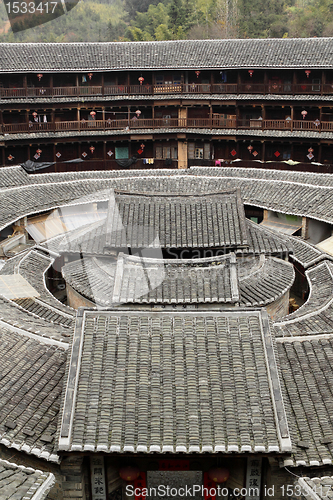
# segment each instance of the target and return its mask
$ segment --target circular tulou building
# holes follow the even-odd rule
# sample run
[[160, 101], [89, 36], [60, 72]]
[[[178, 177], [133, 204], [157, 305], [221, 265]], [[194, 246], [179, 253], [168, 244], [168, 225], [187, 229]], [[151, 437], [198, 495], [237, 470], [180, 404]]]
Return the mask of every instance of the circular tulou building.
[[[181, 131], [159, 126], [157, 114], [145, 123], [141, 112], [136, 119], [143, 127], [140, 131], [120, 130], [118, 121], [110, 132], [94, 118], [79, 130], [49, 131], [49, 121], [32, 123], [35, 131], [8, 132], [3, 147], [7, 151], [9, 139], [25, 152], [25, 141], [45, 141], [53, 152], [74, 140], [78, 152], [97, 135], [112, 143], [123, 164], [108, 170], [82, 161], [67, 164], [27, 159], [20, 165], [3, 166], [0, 171], [0, 347], [2, 362], [0, 377], [0, 498], [18, 500], [136, 500], [191, 497], [197, 500], [237, 499], [241, 500], [333, 498], [333, 253], [332, 234], [333, 178], [327, 173], [281, 170], [282, 166], [234, 163], [214, 165], [216, 156], [191, 164], [190, 126]], [[212, 63], [212, 68], [233, 77], [248, 69], [241, 61], [240, 46], [263, 50], [262, 67], [253, 69], [264, 73], [267, 88], [263, 106], [277, 97], [278, 87], [289, 107], [306, 98], [300, 82], [301, 66], [326, 76], [311, 93], [315, 107], [322, 98], [330, 105], [328, 64], [333, 50], [332, 42], [324, 41], [247, 41], [165, 42], [147, 44], [146, 71], [153, 76], [146, 88], [121, 81], [121, 71], [130, 80], [141, 69], [128, 65], [140, 44], [77, 44], [69, 44], [68, 54], [100, 49], [101, 63], [92, 72], [99, 75], [102, 94], [91, 98], [92, 86], [79, 86], [66, 98], [70, 107], [86, 88], [88, 101], [111, 107], [107, 93], [131, 84], [130, 102], [158, 103], [179, 108], [178, 120], [195, 119], [194, 110], [207, 105], [205, 86], [217, 85], [209, 90], [210, 106], [224, 106], [223, 101], [240, 101], [241, 80], [222, 84], [238, 86], [237, 96], [231, 97], [231, 87], [218, 88], [214, 71], [208, 84], [203, 77], [209, 68], [197, 66], [200, 49]], [[20, 96], [1, 88], [0, 106], [38, 106], [60, 106], [53, 71], [62, 71], [56, 50], [64, 46], [52, 43], [49, 60], [41, 59], [38, 71], [51, 78], [52, 87], [28, 86], [29, 73]], [[19, 59], [14, 45], [0, 48], [6, 56], [1, 64], [7, 87], [12, 89], [9, 68], [17, 63], [17, 75], [35, 71], [36, 61]], [[282, 132], [297, 148], [301, 141], [318, 140], [322, 156], [331, 139], [329, 131], [308, 129]], [[177, 148], [177, 164], [137, 168], [146, 147], [172, 156], [172, 147]], [[293, 95], [272, 76], [280, 60], [285, 73], [295, 74]], [[169, 69], [172, 54], [181, 76], [170, 85], [159, 79], [162, 63]], [[220, 140], [199, 121], [193, 145], [206, 133], [211, 150]], [[241, 133], [266, 138], [272, 133], [256, 128], [252, 117]], [[124, 150], [139, 141], [141, 153], [127, 165]], [[194, 67], [201, 77], [196, 94], [188, 75]], [[87, 70], [80, 57], [68, 74], [76, 75]], [[300, 52], [295, 67], [283, 47]], [[23, 45], [23, 54], [47, 48]], [[234, 67], [231, 58], [222, 62], [227, 50], [234, 50]], [[117, 81], [112, 85], [105, 75], [112, 70]], [[166, 145], [159, 145], [155, 135], [163, 133]], [[320, 44], [332, 49], [319, 57]], [[206, 140], [198, 148], [207, 153]], [[125, 97], [117, 95], [120, 109]], [[191, 102], [184, 116], [184, 101]], [[251, 93], [246, 99], [261, 99]]]

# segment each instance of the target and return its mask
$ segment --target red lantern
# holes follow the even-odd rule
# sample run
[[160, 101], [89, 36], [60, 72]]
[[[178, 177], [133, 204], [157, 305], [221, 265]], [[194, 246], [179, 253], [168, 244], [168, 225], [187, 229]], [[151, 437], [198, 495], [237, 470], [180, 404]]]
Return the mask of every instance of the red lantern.
[[88, 76], [89, 80], [91, 80], [93, 75], [94, 74], [90, 72], [89, 74], [88, 72]]
[[229, 477], [230, 473], [228, 469], [220, 467], [216, 467], [209, 470], [208, 473], [209, 478], [216, 483], [222, 483], [227, 481]]
[[311, 70], [305, 70], [305, 73], [307, 77], [308, 79], [310, 74], [311, 74]]
[[138, 118], [141, 114], [141, 111], [140, 110], [136, 110], [135, 113]]
[[250, 145], [246, 148], [249, 150], [250, 154], [253, 149], [253, 147], [254, 146]]
[[196, 71], [195, 72], [195, 73], [197, 77], [198, 78], [201, 72], [198, 70]]
[[314, 152], [313, 148], [310, 147], [308, 150], [309, 153], [313, 153]]
[[44, 75], [40, 73], [36, 75], [38, 76], [37, 77], [40, 82], [41, 80], [41, 79], [43, 76]]
[[41, 149], [37, 149], [36, 152], [39, 156], [42, 152], [42, 150]]
[[90, 146], [89, 148], [92, 154], [94, 153], [95, 147], [94, 146]]
[[140, 83], [140, 85], [142, 85], [144, 81], [144, 79], [141, 75], [138, 79], [138, 80]]
[[38, 116], [37, 112], [35, 110], [32, 114], [32, 115], [34, 118]]
[[127, 466], [128, 467], [123, 467], [123, 468], [119, 470], [119, 474], [122, 479], [128, 482], [131, 482], [137, 479], [140, 473], [140, 471], [137, 467]]
[[91, 111], [90, 114], [93, 118], [96, 116], [96, 112], [95, 111]]
[[248, 72], [251, 78], [253, 76], [254, 70], [250, 69], [249, 68]]
[[302, 110], [301, 113], [304, 120], [305, 118], [308, 113], [306, 110]]

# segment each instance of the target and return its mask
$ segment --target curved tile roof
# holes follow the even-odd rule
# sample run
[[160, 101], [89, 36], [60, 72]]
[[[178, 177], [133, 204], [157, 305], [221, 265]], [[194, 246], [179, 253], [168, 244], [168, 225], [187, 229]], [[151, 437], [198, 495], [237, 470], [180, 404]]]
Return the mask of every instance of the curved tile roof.
[[66, 359], [66, 351], [51, 345], [46, 345], [26, 335], [17, 333], [0, 325], [0, 349], [3, 368], [0, 389], [0, 443], [54, 462], [59, 460], [55, 446], [55, 436], [57, 425]]
[[291, 339], [277, 339], [277, 346], [280, 371], [283, 381], [282, 387], [293, 445], [292, 458], [285, 461], [285, 465], [308, 466], [328, 465], [333, 463], [332, 416], [333, 412], [333, 388], [332, 384], [333, 362], [333, 334], [302, 341]]
[[333, 263], [325, 261], [305, 272], [310, 284], [310, 294], [306, 303], [291, 315], [285, 317], [278, 321], [274, 325], [278, 336], [291, 336], [293, 337], [331, 333], [333, 332]]
[[276, 39], [190, 40], [139, 42], [83, 43], [2, 43], [0, 49], [0, 73], [13, 72], [23, 73], [28, 72], [78, 72], [112, 70], [188, 69], [193, 70], [204, 69], [255, 68], [331, 68], [333, 64], [333, 43], [331, 38], [299, 38], [297, 39]]
[[7, 500], [44, 500], [55, 482], [55, 478], [53, 474], [34, 469], [33, 468], [15, 464], [6, 460], [0, 459], [0, 497]]
[[85, 311], [78, 317], [72, 347], [72, 354], [68, 361], [59, 439], [59, 450], [122, 453], [182, 452], [186, 453], [279, 452], [291, 450], [288, 427], [281, 396], [267, 313], [263, 310], [228, 312], [154, 312], [122, 310], [106, 312]]

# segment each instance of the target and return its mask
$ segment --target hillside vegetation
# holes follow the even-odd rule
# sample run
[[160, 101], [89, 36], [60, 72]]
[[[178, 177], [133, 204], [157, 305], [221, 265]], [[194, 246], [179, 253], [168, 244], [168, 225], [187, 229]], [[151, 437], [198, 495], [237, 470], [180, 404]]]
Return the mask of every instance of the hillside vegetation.
[[333, 36], [333, 0], [161, 0], [82, 0], [69, 13], [43, 25], [14, 34], [10, 29], [4, 4], [0, 2], [0, 42], [40, 42], [121, 41], [227, 38], [310, 37]]

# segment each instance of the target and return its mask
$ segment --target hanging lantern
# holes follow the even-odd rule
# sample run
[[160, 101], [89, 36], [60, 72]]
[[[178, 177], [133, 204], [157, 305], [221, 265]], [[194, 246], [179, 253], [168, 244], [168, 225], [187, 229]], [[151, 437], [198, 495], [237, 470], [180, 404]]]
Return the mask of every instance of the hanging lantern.
[[144, 149], [145, 147], [144, 143], [143, 145], [142, 143], [140, 146], [141, 149]]
[[140, 471], [137, 467], [127, 466], [128, 467], [124, 467], [119, 470], [119, 474], [122, 479], [128, 482], [131, 482], [137, 479], [140, 473]]
[[41, 149], [37, 149], [36, 152], [39, 156], [42, 152], [42, 150]]
[[227, 481], [229, 477], [230, 473], [228, 469], [220, 467], [216, 467], [209, 470], [208, 473], [209, 478], [216, 483], [223, 483]]
[[11, 162], [14, 158], [14, 156], [10, 155], [8, 157], [9, 162], [10, 160]]
[[252, 78], [254, 71], [255, 70], [249, 69], [248, 72], [251, 78]]
[[140, 85], [142, 85], [144, 81], [144, 79], [141, 75], [138, 79], [138, 80], [140, 83]]
[[251, 153], [252, 149], [253, 151], [253, 146], [251, 145], [250, 144], [247, 148], [250, 153]]
[[61, 157], [61, 153], [59, 152], [57, 152], [55, 156], [59, 159]]
[[94, 74], [90, 72], [89, 74], [88, 72], [88, 76], [89, 80], [91, 80], [93, 75]]
[[94, 146], [90, 146], [89, 149], [93, 155], [95, 148]]
[[307, 77], [308, 79], [311, 73], [311, 70], [305, 70], [305, 73]]
[[35, 119], [38, 115], [38, 114], [35, 110], [32, 114], [32, 115]]
[[43, 76], [44, 75], [40, 73], [36, 75], [38, 76], [37, 77], [40, 82], [41, 80], [41, 79]]
[[195, 73], [197, 78], [198, 78], [201, 72], [202, 71], [196, 70]]
[[135, 113], [138, 118], [141, 114], [141, 111], [140, 110], [136, 110]]
[[87, 157], [87, 153], [85, 152], [83, 152], [82, 155], [84, 158]]
[[93, 118], [94, 117], [96, 116], [96, 112], [95, 111], [91, 111], [90, 114]]
[[309, 153], [313, 153], [314, 152], [313, 148], [310, 147], [308, 150]]
[[305, 118], [308, 113], [306, 110], [302, 110], [301, 113], [301, 114], [303, 118], [304, 120]]

